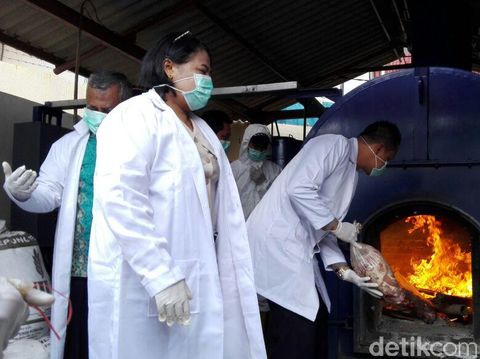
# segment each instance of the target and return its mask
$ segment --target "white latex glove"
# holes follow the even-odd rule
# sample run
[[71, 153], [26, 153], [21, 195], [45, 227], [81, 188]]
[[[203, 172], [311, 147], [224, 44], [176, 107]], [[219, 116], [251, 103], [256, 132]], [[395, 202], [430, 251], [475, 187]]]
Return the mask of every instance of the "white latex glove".
[[351, 269], [345, 269], [342, 273], [340, 277], [344, 280], [353, 283], [361, 289], [365, 291], [372, 296], [378, 299], [383, 297], [383, 293], [376, 288], [378, 288], [378, 284], [370, 282], [371, 277], [361, 277]]
[[176, 322], [182, 325], [190, 325], [190, 306], [189, 302], [192, 298], [191, 292], [185, 280], [181, 280], [155, 295], [155, 299], [158, 313], [158, 318], [160, 322], [165, 322], [170, 327]]
[[[0, 276], [0, 359], [2, 358], [3, 352], [7, 345], [9, 340], [15, 336], [23, 323], [27, 320], [29, 314], [28, 305], [37, 306], [50, 306], [54, 301], [54, 296], [39, 290], [35, 289], [33, 283], [16, 279], [7, 279]], [[12, 355], [19, 346], [17, 345], [9, 351], [7, 357], [17, 357]]]
[[354, 222], [353, 224], [348, 222], [339, 222], [336, 229], [331, 231], [337, 238], [341, 240], [357, 247], [361, 249], [361, 245], [357, 241], [357, 237], [361, 227], [359, 223]]
[[7, 161], [2, 163], [3, 170], [5, 177], [5, 185], [8, 191], [12, 194], [15, 199], [22, 202], [27, 200], [31, 197], [31, 193], [35, 190], [38, 184], [36, 180], [37, 175], [35, 171], [30, 170], [26, 170], [25, 166], [22, 166], [16, 169], [13, 173], [10, 165]]
[[27, 304], [19, 291], [4, 278], [0, 278], [0, 358], [3, 358], [3, 351], [7, 346], [9, 340], [17, 334], [20, 327], [27, 319], [29, 312]]
[[263, 166], [258, 167], [252, 166], [250, 168], [250, 178], [256, 185], [260, 185], [266, 181], [266, 178], [263, 172], [262, 167]]
[[7, 279], [8, 282], [15, 287], [22, 296], [25, 301], [28, 305], [37, 306], [51, 306], [55, 300], [53, 295], [40, 290], [34, 288], [34, 286], [32, 282], [16, 279]]

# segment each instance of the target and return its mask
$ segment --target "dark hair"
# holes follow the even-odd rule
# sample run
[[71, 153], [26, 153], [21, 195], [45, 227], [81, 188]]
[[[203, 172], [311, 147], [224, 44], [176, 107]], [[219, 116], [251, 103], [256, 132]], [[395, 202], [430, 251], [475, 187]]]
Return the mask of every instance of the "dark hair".
[[132, 96], [132, 89], [130, 84], [127, 78], [124, 74], [118, 72], [106, 71], [101, 71], [93, 73], [89, 76], [87, 85], [88, 87], [104, 91], [111, 87], [111, 86], [118, 85], [120, 89], [120, 100], [124, 101]]
[[212, 110], [204, 112], [201, 116], [201, 118], [207, 122], [207, 123], [217, 135], [220, 131], [224, 130], [223, 129], [225, 124], [232, 124], [233, 120], [224, 112], [219, 110]]
[[[170, 33], [165, 36], [152, 48], [148, 51], [143, 59], [139, 79], [139, 85], [145, 88], [151, 88], [156, 85], [165, 84], [174, 85], [164, 71], [164, 60], [169, 59], [176, 64], [184, 64], [190, 61], [193, 55], [199, 51], [203, 50], [207, 52], [210, 58], [210, 53], [206, 45], [201, 42], [188, 31], [184, 33]], [[168, 86], [156, 88], [157, 93], [163, 97], [165, 93], [172, 91]]]
[[265, 133], [258, 133], [251, 137], [251, 138], [249, 142], [257, 147], [266, 149], [270, 143], [270, 137]]
[[397, 151], [400, 145], [401, 141], [401, 134], [397, 126], [391, 122], [385, 121], [377, 121], [367, 126], [359, 136], [363, 137], [367, 142], [374, 143], [380, 143], [384, 145], [388, 151]]

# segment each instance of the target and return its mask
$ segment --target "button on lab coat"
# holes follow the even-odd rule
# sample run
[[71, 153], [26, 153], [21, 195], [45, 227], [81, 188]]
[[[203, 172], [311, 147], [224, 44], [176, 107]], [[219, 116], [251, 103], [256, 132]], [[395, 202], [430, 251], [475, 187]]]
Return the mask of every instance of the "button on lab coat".
[[[107, 116], [97, 134], [97, 161], [94, 186], [95, 190], [89, 261], [89, 325], [90, 359], [130, 359], [134, 358], [191, 359], [254, 359], [266, 357], [254, 284], [252, 263], [240, 201], [228, 160], [220, 143], [213, 132], [203, 120], [193, 115], [193, 121], [212, 146], [220, 166], [215, 205], [217, 235], [215, 242], [204, 172], [198, 151], [187, 130], [174, 113], [153, 89], [146, 93], [123, 102]], [[190, 306], [192, 317], [190, 326], [175, 325], [170, 327], [158, 321], [154, 295], [182, 279], [186, 280], [193, 296]]]
[[247, 224], [250, 246], [252, 254], [257, 292], [273, 302], [312, 321], [316, 318], [319, 306], [319, 300], [316, 287], [329, 311], [330, 300], [314, 254], [318, 252], [326, 268], [333, 263], [347, 262], [338, 246], [336, 237], [320, 229], [337, 218], [341, 220], [346, 216], [357, 185], [358, 175], [356, 168], [358, 145], [356, 138], [348, 139], [339, 135], [323, 135], [310, 140], [277, 178], [266, 194], [249, 217]]

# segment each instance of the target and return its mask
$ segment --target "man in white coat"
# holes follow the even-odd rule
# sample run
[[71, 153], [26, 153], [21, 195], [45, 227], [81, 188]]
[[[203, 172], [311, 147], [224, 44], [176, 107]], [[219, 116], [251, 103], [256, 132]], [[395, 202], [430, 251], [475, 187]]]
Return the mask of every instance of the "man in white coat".
[[[38, 179], [34, 170], [26, 170], [24, 166], [17, 168], [13, 173], [9, 164], [4, 161], [3, 166], [5, 177], [4, 189], [11, 200], [24, 210], [36, 213], [46, 213], [60, 207], [55, 237], [52, 284], [55, 289], [66, 296], [55, 295], [55, 303], [52, 308], [52, 324], [62, 338], [59, 342], [52, 334], [51, 349], [51, 359], [83, 359], [88, 357], [88, 340], [87, 319], [88, 313], [87, 296], [87, 263], [92, 217], [93, 189], [93, 179], [96, 157], [96, 132], [106, 114], [131, 95], [131, 88], [124, 74], [104, 71], [92, 74], [88, 81], [86, 96], [87, 104], [83, 119], [74, 126], [74, 130], [54, 143], [41, 167]], [[74, 314], [70, 323], [66, 328], [68, 305], [67, 298], [71, 298]]]
[[250, 216], [247, 225], [254, 266], [255, 280], [258, 294], [268, 299], [271, 311], [267, 339], [270, 358], [307, 359], [325, 357], [325, 351], [321, 352], [321, 343], [326, 340], [326, 328], [330, 303], [326, 287], [321, 275], [316, 255], [320, 256], [326, 270], [334, 270], [341, 279], [351, 282], [375, 297], [379, 297], [383, 294], [376, 289], [377, 285], [370, 282], [368, 277], [361, 278], [350, 269], [337, 243], [337, 239], [356, 245], [358, 229], [354, 223], [342, 222], [347, 213], [357, 185], [358, 171], [362, 170], [369, 176], [379, 175], [385, 170], [387, 162], [395, 157], [401, 141], [400, 132], [395, 125], [385, 121], [370, 124], [357, 138], [346, 138], [340, 135], [322, 135], [310, 140], [282, 172]]
[[231, 164], [233, 173], [239, 192], [245, 217], [247, 219], [255, 207], [264, 195], [275, 179], [281, 173], [281, 167], [266, 158], [271, 145], [270, 132], [266, 126], [259, 124], [251, 124], [245, 130], [240, 147], [239, 158]]

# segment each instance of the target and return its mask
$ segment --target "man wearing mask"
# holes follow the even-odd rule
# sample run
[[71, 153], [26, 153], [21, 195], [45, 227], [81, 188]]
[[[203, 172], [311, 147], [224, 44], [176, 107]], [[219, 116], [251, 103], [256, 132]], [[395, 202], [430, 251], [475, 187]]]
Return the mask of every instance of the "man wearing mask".
[[267, 343], [269, 358], [310, 359], [327, 356], [322, 345], [326, 337], [330, 300], [319, 267], [316, 255], [320, 256], [326, 270], [334, 270], [340, 279], [350, 282], [378, 299], [382, 294], [368, 278], [358, 276], [347, 264], [344, 256], [337, 243], [337, 239], [357, 246], [358, 225], [344, 221], [356, 189], [359, 170], [370, 176], [378, 176], [385, 171], [387, 163], [395, 157], [401, 141], [401, 135], [396, 125], [385, 121], [370, 124], [358, 137], [349, 139], [339, 135], [323, 135], [311, 139], [285, 168], [247, 220], [247, 226], [254, 267], [254, 275], [258, 294], [269, 300], [270, 313]]
[[240, 196], [245, 217], [247, 219], [275, 179], [281, 173], [281, 167], [269, 160], [267, 160], [267, 156], [270, 150], [270, 132], [266, 126], [258, 124], [252, 124], [246, 128], [240, 148], [239, 159], [232, 163], [232, 171], [236, 181]]
[[[52, 359], [68, 358], [73, 359], [88, 358], [88, 329], [87, 320], [88, 314], [87, 297], [87, 264], [92, 218], [93, 188], [93, 178], [96, 160], [96, 132], [106, 115], [117, 105], [131, 96], [131, 89], [125, 75], [118, 73], [104, 71], [93, 74], [89, 77], [86, 94], [87, 105], [84, 111], [84, 118], [74, 126], [74, 130], [54, 143], [41, 167], [38, 179], [35, 172], [22, 166], [13, 171], [7, 161], [2, 164], [5, 177], [4, 189], [11, 200], [24, 210], [35, 213], [46, 213], [60, 207], [55, 234], [52, 285], [57, 291], [64, 294], [67, 298], [57, 295], [52, 310], [52, 323], [62, 337], [60, 341], [53, 337], [51, 344]], [[67, 328], [64, 326], [67, 320], [68, 296], [71, 300], [76, 312]]]
[[231, 145], [230, 139], [231, 133], [231, 124], [234, 122], [230, 118], [225, 112], [218, 110], [211, 110], [203, 113], [202, 115], [202, 119], [207, 122], [207, 123], [216, 135], [220, 141], [227, 155]]

